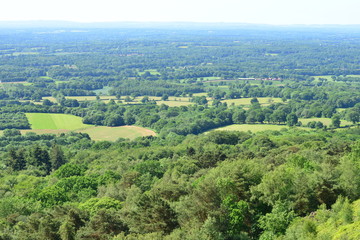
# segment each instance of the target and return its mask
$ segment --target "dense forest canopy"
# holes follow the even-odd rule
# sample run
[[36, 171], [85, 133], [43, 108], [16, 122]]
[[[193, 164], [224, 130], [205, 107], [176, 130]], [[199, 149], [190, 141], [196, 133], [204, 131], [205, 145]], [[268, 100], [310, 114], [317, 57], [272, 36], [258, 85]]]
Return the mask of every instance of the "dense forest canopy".
[[[16, 25], [0, 26], [0, 157], [0, 240], [25, 239], [211, 239], [359, 239], [360, 163], [360, 32], [357, 26], [279, 26], [224, 24], [113, 24], [93, 25], [85, 24], [54, 26], [50, 22], [47, 26], [29, 27]], [[95, 141], [86, 133], [37, 134], [23, 131], [32, 127], [27, 113], [62, 113], [81, 117], [83, 124], [114, 127], [126, 125], [134, 125], [153, 129], [158, 136], [141, 137], [132, 141], [122, 138], [115, 141]], [[282, 127], [280, 131], [211, 131], [216, 128], [235, 124], [261, 126], [274, 125]]]

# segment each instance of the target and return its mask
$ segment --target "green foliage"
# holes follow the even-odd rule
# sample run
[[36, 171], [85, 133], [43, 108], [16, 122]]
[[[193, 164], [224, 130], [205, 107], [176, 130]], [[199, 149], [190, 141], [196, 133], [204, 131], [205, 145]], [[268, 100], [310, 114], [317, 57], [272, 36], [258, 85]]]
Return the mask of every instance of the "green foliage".
[[335, 128], [339, 128], [340, 126], [341, 121], [340, 119], [340, 115], [334, 115], [332, 118], [332, 126]]
[[41, 202], [42, 206], [47, 207], [51, 207], [57, 205], [63, 204], [65, 202], [70, 200], [65, 189], [55, 185], [42, 189], [35, 197], [35, 199]]
[[63, 165], [53, 173], [53, 174], [59, 178], [67, 178], [73, 176], [80, 176], [84, 175], [86, 168], [83, 166], [75, 164], [68, 163]]
[[108, 197], [105, 197], [101, 198], [91, 198], [89, 199], [85, 202], [81, 204], [80, 204], [79, 208], [85, 211], [91, 213], [89, 214], [93, 215], [97, 213], [101, 210], [108, 209], [120, 210], [122, 206], [122, 202], [119, 201], [115, 199]]
[[263, 235], [259, 238], [262, 239], [270, 239], [267, 237], [272, 236], [278, 236], [285, 233], [286, 230], [288, 226], [295, 217], [296, 216], [294, 212], [289, 208], [288, 203], [280, 202], [276, 202], [273, 207], [271, 213], [267, 213], [266, 215], [260, 217], [259, 221], [259, 225], [264, 231]]

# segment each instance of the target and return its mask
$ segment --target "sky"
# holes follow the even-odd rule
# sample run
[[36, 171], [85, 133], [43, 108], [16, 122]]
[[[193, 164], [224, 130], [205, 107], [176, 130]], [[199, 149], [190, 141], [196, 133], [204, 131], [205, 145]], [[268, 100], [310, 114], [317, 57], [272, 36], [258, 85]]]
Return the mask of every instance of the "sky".
[[243, 0], [132, 0], [10, 0], [0, 3], [0, 21], [46, 20], [60, 20], [80, 22], [130, 22], [134, 21], [139, 22], [224, 22], [274, 24], [278, 25], [299, 24], [360, 24], [360, 0], [354, 0]]

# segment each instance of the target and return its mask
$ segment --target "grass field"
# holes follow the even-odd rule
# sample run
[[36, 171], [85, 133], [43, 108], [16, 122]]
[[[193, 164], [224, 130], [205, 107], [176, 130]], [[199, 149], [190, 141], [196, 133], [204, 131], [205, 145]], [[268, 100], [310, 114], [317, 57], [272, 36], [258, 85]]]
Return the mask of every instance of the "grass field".
[[[80, 132], [89, 134], [92, 140], [99, 141], [107, 140], [108, 141], [115, 141], [119, 138], [127, 138], [132, 140], [138, 137], [147, 136], [155, 136], [156, 134], [154, 131], [140, 127], [132, 126], [110, 127], [102, 126], [93, 126], [80, 130], [75, 130], [75, 132]], [[20, 130], [21, 134], [25, 134], [28, 132], [34, 132], [37, 134], [57, 134], [70, 132], [70, 130], [62, 129], [35, 129], [33, 130]], [[0, 135], [2, 135], [2, 131], [0, 131]]]
[[[311, 121], [319, 121], [323, 123], [325, 125], [329, 127], [331, 125], [332, 121], [330, 118], [301, 118], [297, 120], [300, 121], [301, 121], [303, 126], [306, 126], [307, 123]], [[341, 120], [341, 122], [340, 126], [346, 126], [353, 125], [352, 122], [350, 122], [345, 120]]]
[[346, 108], [336, 108], [336, 111], [339, 113], [344, 111], [348, 109]]
[[326, 75], [322, 76], [313, 76], [315, 79], [315, 81], [319, 81], [319, 78], [323, 78], [328, 80], [326, 81], [333, 81], [333, 80], [330, 75]]
[[[66, 99], [76, 99], [78, 101], [96, 101], [96, 96], [67, 96]], [[100, 100], [106, 101], [107, 100], [116, 99], [116, 96], [100, 96]]]
[[140, 127], [134, 126], [109, 127], [101, 126], [96, 126], [80, 130], [78, 132], [88, 133], [90, 135], [91, 139], [96, 141], [101, 140], [114, 141], [121, 137], [124, 138], [134, 139], [138, 137], [147, 136], [155, 136], [156, 134], [154, 131]]
[[90, 127], [92, 125], [84, 124], [82, 122], [82, 118], [76, 116], [64, 114], [60, 114], [40, 113], [26, 113], [26, 115], [28, 119], [32, 129], [49, 129], [56, 130], [60, 129], [73, 130], [79, 129], [86, 128]]
[[347, 75], [347, 77], [352, 77], [356, 78], [360, 77], [360, 75]]
[[154, 136], [157, 134], [153, 131], [145, 128], [134, 126], [109, 127], [103, 126], [98, 126], [83, 124], [81, 118], [76, 116], [64, 114], [35, 113], [34, 113], [25, 113], [31, 125], [32, 129], [30, 130], [21, 130], [21, 133], [24, 134], [28, 132], [34, 132], [38, 134], [57, 134], [64, 133], [72, 131], [79, 132], [88, 133], [91, 138], [96, 141], [101, 140], [115, 141], [119, 138], [124, 138], [135, 139], [136, 137], [147, 136], [151, 135]]
[[193, 102], [185, 101], [157, 101], [157, 105], [159, 105], [164, 104], [169, 106], [170, 107], [186, 106], [193, 104], [194, 104]]
[[32, 83], [27, 82], [25, 81], [20, 81], [16, 82], [1, 82], [0, 85], [4, 86], [5, 88], [7, 84], [9, 87], [9, 84], [20, 84], [24, 86], [30, 86], [34, 84]]
[[[239, 99], [232, 99], [222, 100], [222, 102], [226, 102], [229, 105], [233, 103], [236, 105], [249, 105], [252, 103], [250, 102], [252, 98], [241, 98]], [[272, 103], [281, 103], [283, 102], [281, 98], [272, 98], [264, 97], [261, 97], [257, 98], [260, 104], [266, 106], [264, 105], [268, 105]]]
[[141, 75], [145, 74], [145, 72], [148, 72], [152, 75], [162, 75], [155, 69], [147, 69], [143, 71], [138, 71], [138, 74]]
[[220, 130], [225, 131], [223, 130], [230, 131], [250, 131], [255, 133], [258, 132], [269, 130], [276, 130], [278, 131], [284, 128], [288, 128], [288, 126], [284, 125], [279, 125], [261, 124], [235, 124], [227, 126], [219, 128], [217, 128], [209, 131], [218, 131]]

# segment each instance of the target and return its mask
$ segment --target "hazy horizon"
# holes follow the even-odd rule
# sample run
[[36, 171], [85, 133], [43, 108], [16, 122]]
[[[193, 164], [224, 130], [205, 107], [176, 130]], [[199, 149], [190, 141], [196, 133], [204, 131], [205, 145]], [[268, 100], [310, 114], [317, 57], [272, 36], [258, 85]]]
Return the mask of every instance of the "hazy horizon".
[[72, 1], [70, 0], [54, 1], [36, 0], [29, 1], [21, 0], [11, 0], [13, 1], [4, 2], [0, 11], [0, 21], [64, 21], [82, 23], [136, 22], [165, 22], [218, 23], [233, 23], [256, 24], [281, 25], [349, 25], [360, 24], [360, 17], [357, 12], [360, 7], [360, 2], [356, 0], [333, 1], [319, 0], [315, 1], [309, 0], [298, 1], [276, 0], [271, 1], [265, 0], [255, 0], [251, 1], [235, 0], [211, 1], [200, 0], [196, 1], [186, 0], [178, 1], [156, 0], [150, 1], [140, 0], [136, 0], [129, 2], [121, 2], [114, 0], [104, 0], [100, 2], [90, 2], [83, 0]]

